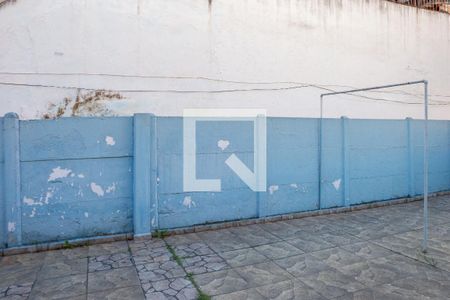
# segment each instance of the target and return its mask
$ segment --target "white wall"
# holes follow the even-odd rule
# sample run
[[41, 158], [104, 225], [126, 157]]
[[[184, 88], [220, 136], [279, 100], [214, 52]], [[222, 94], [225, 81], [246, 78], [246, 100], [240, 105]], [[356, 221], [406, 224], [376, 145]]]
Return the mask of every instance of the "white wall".
[[[236, 81], [267, 82], [294, 82], [317, 85], [337, 90], [347, 87], [361, 87], [414, 80], [426, 78], [430, 81], [430, 94], [434, 103], [450, 103], [450, 16], [380, 1], [347, 0], [337, 1], [315, 0], [213, 0], [210, 8], [207, 0], [19, 0], [0, 9], [0, 72], [47, 73], [71, 73], [76, 75], [16, 75], [0, 73], [0, 82], [10, 82], [81, 87], [98, 89], [159, 90], [159, 92], [121, 92], [125, 99], [107, 103], [114, 114], [127, 115], [136, 112], [152, 112], [159, 115], [181, 115], [183, 108], [202, 107], [245, 107], [266, 108], [270, 116], [318, 116], [318, 95], [325, 91], [317, 87], [271, 91], [238, 91], [222, 93], [178, 93], [166, 91], [250, 89], [260, 89], [289, 87], [299, 85], [294, 83], [255, 84], [231, 83], [198, 79], [182, 79], [174, 77], [205, 77]], [[58, 104], [66, 97], [75, 98], [76, 90], [0, 85], [0, 115], [14, 110], [24, 118], [38, 118], [47, 110], [50, 103]], [[418, 105], [402, 105], [351, 97], [327, 99], [324, 115], [330, 117], [343, 115], [360, 118], [388, 118], [421, 117], [422, 107]], [[367, 96], [413, 102], [422, 102], [422, 87], [392, 88], [389, 93], [366, 93]], [[430, 107], [431, 118], [450, 119], [450, 104]], [[163, 76], [168, 78], [142, 78], [81, 75], [87, 73], [98, 73]]]

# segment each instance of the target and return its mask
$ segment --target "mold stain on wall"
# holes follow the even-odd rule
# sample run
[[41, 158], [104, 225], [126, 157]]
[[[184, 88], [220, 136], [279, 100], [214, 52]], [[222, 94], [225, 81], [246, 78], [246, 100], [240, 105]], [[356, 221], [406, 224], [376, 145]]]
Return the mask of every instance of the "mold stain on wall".
[[104, 90], [96, 90], [94, 91], [89, 91], [85, 93], [78, 91], [77, 95], [75, 99], [68, 97], [64, 98], [60, 103], [51, 103], [49, 106], [48, 111], [43, 114], [42, 118], [47, 119], [56, 119], [65, 116], [108, 116], [112, 115], [112, 111], [106, 106], [106, 102], [120, 100], [126, 98], [117, 92]]
[[16, 2], [18, 0], [0, 0], [0, 8], [1, 8], [6, 5], [9, 4]]

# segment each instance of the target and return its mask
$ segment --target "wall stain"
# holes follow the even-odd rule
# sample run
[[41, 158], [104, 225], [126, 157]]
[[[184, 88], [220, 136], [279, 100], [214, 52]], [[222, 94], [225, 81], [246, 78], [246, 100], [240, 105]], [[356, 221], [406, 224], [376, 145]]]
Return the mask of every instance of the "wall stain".
[[6, 5], [9, 4], [14, 3], [18, 0], [0, 0], [0, 8], [1, 8]]
[[64, 98], [62, 102], [58, 104], [51, 103], [47, 112], [43, 114], [42, 119], [55, 119], [60, 118], [69, 113], [72, 116], [101, 116], [110, 115], [111, 111], [105, 106], [105, 101], [110, 101], [121, 100], [126, 98], [117, 92], [104, 90], [97, 90], [84, 93], [78, 92], [78, 93], [75, 99], [68, 97]]

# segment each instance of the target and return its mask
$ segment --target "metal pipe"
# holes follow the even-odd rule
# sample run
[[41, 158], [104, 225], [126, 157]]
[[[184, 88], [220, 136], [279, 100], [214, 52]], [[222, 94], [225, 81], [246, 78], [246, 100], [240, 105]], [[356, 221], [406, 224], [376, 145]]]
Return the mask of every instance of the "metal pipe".
[[423, 83], [424, 83], [428, 82], [425, 80], [421, 80], [419, 81], [414, 81], [396, 84], [387, 85], [371, 87], [367, 88], [355, 89], [343, 91], [333, 92], [321, 94], [321, 97], [324, 96], [336, 95], [341, 94], [345, 94], [355, 92], [367, 91], [369, 90], [382, 89], [400, 86], [411, 85]]
[[429, 167], [428, 156], [428, 82], [424, 80], [424, 199], [423, 216], [424, 220], [422, 252], [427, 253], [428, 243], [428, 236], [429, 230], [428, 225], [429, 227], [428, 220], [428, 171]]
[[323, 123], [323, 95], [321, 95], [320, 98], [320, 118], [319, 122], [318, 139], [318, 191], [318, 207], [319, 211], [321, 208], [321, 197], [322, 195], [321, 186], [322, 180], [321, 182], [322, 176], [322, 141], [323, 127], [322, 129]]

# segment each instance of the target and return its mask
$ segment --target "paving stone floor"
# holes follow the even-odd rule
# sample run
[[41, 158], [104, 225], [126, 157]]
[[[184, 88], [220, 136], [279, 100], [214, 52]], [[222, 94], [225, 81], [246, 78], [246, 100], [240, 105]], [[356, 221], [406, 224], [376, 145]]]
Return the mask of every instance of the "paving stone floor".
[[[428, 255], [424, 255], [419, 251], [422, 237], [422, 201], [348, 213], [298, 219], [172, 236], [162, 239], [117, 242], [70, 249], [1, 257], [0, 262], [0, 299], [197, 299], [197, 290], [187, 278], [189, 272], [202, 290], [215, 299], [450, 299], [450, 195], [430, 199], [430, 211], [431, 229]], [[168, 249], [168, 244], [182, 260], [183, 268], [178, 264]]]

